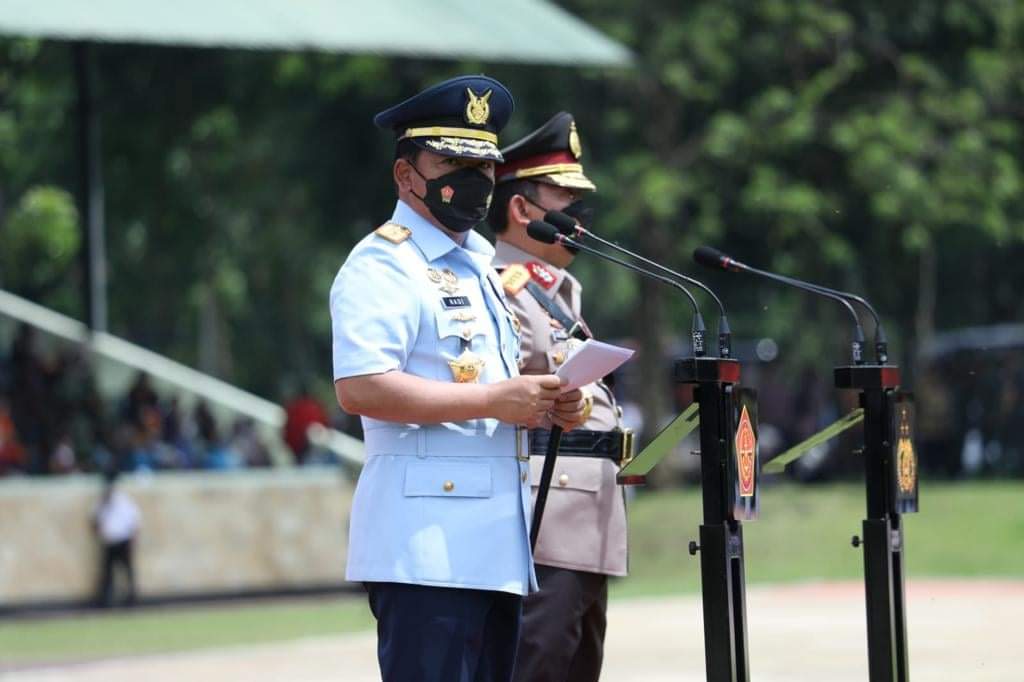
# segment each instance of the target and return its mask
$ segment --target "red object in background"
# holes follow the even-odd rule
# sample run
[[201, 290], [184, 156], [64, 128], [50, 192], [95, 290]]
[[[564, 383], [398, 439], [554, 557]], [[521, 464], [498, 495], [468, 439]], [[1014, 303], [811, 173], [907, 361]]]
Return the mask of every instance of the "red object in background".
[[328, 417], [325, 410], [314, 397], [303, 395], [295, 398], [286, 405], [286, 421], [284, 429], [284, 440], [295, 454], [297, 459], [301, 461], [309, 445], [306, 433], [309, 427], [313, 424], [328, 425]]
[[23, 468], [25, 464], [25, 450], [18, 442], [13, 422], [8, 412], [4, 407], [0, 406], [0, 475], [11, 468]]

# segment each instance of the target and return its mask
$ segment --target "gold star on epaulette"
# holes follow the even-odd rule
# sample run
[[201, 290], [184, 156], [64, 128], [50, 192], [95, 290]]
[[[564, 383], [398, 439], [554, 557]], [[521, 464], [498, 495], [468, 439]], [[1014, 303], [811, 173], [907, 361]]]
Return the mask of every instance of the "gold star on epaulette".
[[514, 296], [520, 292], [531, 279], [530, 274], [526, 267], [520, 264], [514, 264], [505, 268], [501, 274], [501, 280], [505, 291], [507, 295]]
[[375, 230], [375, 234], [395, 244], [399, 244], [409, 238], [411, 234], [411, 229], [394, 223], [389, 222], [384, 224]]

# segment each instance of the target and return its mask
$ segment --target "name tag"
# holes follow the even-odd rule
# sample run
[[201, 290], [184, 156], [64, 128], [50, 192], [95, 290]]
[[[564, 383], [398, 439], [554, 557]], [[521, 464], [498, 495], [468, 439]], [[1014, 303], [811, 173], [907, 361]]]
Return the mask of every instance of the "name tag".
[[471, 306], [470, 300], [468, 296], [446, 296], [441, 298], [443, 307], [447, 310], [459, 308], [466, 308]]

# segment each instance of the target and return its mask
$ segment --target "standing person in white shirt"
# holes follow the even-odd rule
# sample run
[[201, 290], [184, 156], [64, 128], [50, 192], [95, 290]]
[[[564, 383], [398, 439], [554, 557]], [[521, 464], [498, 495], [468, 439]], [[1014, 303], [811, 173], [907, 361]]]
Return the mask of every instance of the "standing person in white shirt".
[[117, 472], [111, 472], [105, 475], [105, 485], [102, 498], [94, 514], [94, 528], [102, 544], [102, 557], [99, 605], [110, 608], [114, 602], [114, 571], [116, 564], [121, 566], [127, 578], [128, 592], [126, 603], [131, 604], [135, 599], [135, 584], [133, 564], [133, 542], [139, 531], [141, 520], [139, 509], [133, 500], [124, 492], [116, 488]]

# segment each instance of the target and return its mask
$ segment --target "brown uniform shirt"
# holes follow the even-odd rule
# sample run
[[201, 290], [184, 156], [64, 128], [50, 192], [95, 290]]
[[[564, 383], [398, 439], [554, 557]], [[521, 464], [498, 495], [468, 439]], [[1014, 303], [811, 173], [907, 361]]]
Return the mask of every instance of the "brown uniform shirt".
[[[627, 530], [623, 490], [616, 484], [617, 464], [608, 459], [559, 455], [534, 556], [538, 564], [611, 575], [627, 575]], [[524, 374], [547, 374], [556, 372], [576, 341], [567, 338], [567, 333], [536, 300], [525, 288], [507, 297], [522, 326], [520, 371]], [[539, 264], [544, 269], [536, 279], [545, 293], [571, 318], [581, 321], [581, 284], [571, 275], [505, 242], [498, 240], [494, 266], [500, 270], [511, 264]], [[593, 409], [582, 429], [608, 432], [621, 426], [618, 407], [611, 391], [602, 381], [584, 387], [583, 391], [593, 397]], [[544, 456], [533, 456], [531, 460], [531, 473], [534, 496], [539, 484]]]

